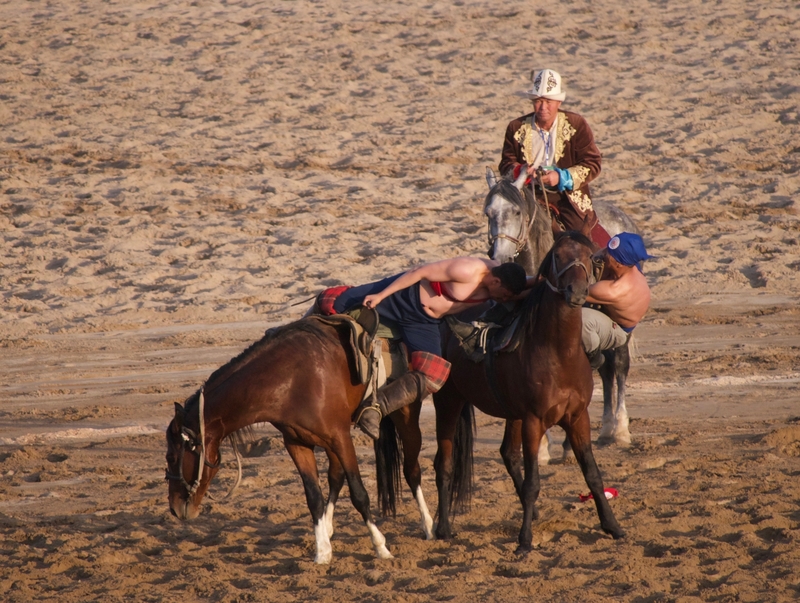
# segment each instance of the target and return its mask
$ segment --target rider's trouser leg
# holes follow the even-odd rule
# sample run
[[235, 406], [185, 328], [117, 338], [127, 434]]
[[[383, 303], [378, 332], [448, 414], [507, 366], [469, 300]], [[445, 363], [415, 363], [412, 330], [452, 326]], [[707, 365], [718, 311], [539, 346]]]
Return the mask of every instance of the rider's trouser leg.
[[450, 363], [439, 356], [426, 352], [416, 351], [411, 354], [411, 370], [392, 382], [380, 388], [377, 393], [377, 405], [365, 401], [357, 411], [356, 421], [360, 428], [371, 437], [377, 441], [380, 433], [380, 422], [383, 417], [439, 390], [446, 380], [450, 370]]

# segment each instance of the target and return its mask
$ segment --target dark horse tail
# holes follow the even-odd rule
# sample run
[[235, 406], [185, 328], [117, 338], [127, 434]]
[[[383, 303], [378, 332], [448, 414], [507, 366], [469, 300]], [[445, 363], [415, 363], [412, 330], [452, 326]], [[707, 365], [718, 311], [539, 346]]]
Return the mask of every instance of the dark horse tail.
[[469, 403], [465, 403], [459, 417], [453, 442], [453, 472], [451, 492], [451, 498], [447, 505], [451, 511], [454, 507], [457, 512], [465, 512], [470, 506], [473, 487], [473, 455], [475, 426], [474, 407]]
[[382, 516], [396, 516], [396, 505], [397, 495], [400, 490], [400, 466], [402, 461], [401, 452], [401, 446], [396, 428], [391, 418], [384, 417], [380, 425], [380, 438], [373, 443], [376, 462], [376, 477], [380, 512]]

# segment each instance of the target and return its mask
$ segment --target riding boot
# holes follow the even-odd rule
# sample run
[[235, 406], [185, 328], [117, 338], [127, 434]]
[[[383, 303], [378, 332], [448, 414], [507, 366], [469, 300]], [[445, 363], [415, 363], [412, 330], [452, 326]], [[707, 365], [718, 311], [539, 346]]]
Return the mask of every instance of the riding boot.
[[426, 390], [425, 376], [417, 371], [410, 371], [392, 382], [380, 388], [377, 393], [377, 405], [365, 400], [357, 411], [356, 420], [358, 426], [368, 435], [375, 440], [379, 439], [380, 431], [380, 422], [383, 417], [420, 399]]
[[593, 370], [597, 370], [603, 365], [605, 361], [605, 357], [602, 350], [599, 350], [589, 356], [590, 365]]

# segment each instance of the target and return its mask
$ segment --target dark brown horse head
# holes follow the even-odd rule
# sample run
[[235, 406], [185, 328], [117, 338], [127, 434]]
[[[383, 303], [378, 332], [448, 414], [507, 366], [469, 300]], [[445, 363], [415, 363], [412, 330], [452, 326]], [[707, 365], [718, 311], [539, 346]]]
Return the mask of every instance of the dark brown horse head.
[[[202, 390], [193, 395], [185, 401], [185, 406], [175, 402], [175, 414], [167, 430], [166, 478], [169, 485], [168, 497], [171, 513], [182, 520], [195, 518], [199, 514], [201, 501], [219, 467], [219, 443], [207, 437], [200, 425], [202, 410], [201, 400]], [[209, 462], [209, 456], [215, 459], [216, 463]]]
[[594, 281], [592, 261], [593, 245], [587, 237], [577, 232], [569, 231], [559, 235], [551, 250], [541, 264], [539, 273], [544, 277], [550, 289], [563, 295], [566, 302], [570, 307], [575, 308], [581, 307], [585, 303], [589, 287]]

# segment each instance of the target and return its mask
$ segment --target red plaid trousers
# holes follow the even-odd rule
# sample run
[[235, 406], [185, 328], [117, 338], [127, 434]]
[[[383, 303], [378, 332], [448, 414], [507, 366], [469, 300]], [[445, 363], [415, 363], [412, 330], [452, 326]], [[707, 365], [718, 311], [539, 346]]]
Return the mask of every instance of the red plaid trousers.
[[318, 308], [323, 315], [331, 315], [336, 313], [333, 307], [334, 302], [342, 293], [352, 287], [348, 286], [338, 286], [323, 290], [318, 296], [317, 299]]
[[441, 357], [428, 352], [420, 351], [415, 351], [411, 353], [411, 369], [422, 373], [426, 378], [428, 392], [432, 394], [436, 392], [443, 386], [449, 375], [450, 371], [451, 363]]

